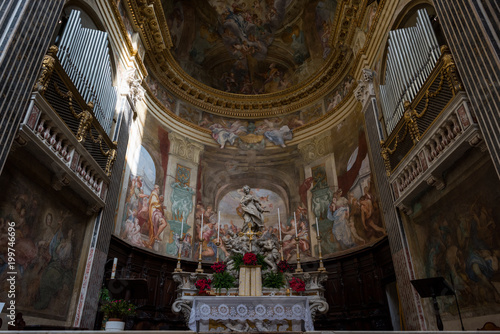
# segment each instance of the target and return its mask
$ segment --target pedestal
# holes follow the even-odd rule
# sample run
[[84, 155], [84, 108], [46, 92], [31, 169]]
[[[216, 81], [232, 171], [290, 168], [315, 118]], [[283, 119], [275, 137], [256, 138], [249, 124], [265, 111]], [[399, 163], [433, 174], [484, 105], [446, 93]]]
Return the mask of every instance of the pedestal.
[[262, 281], [261, 266], [240, 266], [239, 281], [239, 296], [262, 296]]

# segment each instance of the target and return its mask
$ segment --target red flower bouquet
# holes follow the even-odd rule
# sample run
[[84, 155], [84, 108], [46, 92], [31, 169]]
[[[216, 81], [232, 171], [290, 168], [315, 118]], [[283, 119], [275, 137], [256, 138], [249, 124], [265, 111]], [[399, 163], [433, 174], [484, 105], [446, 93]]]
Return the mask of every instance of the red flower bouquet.
[[302, 279], [294, 277], [289, 283], [290, 287], [293, 291], [298, 292], [305, 291], [305, 283]]
[[279, 272], [283, 272], [281, 273], [287, 272], [292, 270], [292, 268], [288, 263], [286, 260], [281, 260], [277, 265]]
[[210, 284], [212, 283], [210, 279], [203, 278], [196, 281], [195, 286], [199, 290], [198, 294], [201, 295], [205, 295], [207, 294], [207, 290], [209, 290], [211, 289]]
[[243, 264], [246, 265], [250, 265], [254, 266], [257, 265], [257, 257], [254, 253], [248, 252], [243, 257]]
[[211, 267], [215, 274], [216, 273], [223, 273], [225, 271], [226, 267], [227, 266], [223, 263], [225, 262], [215, 262]]

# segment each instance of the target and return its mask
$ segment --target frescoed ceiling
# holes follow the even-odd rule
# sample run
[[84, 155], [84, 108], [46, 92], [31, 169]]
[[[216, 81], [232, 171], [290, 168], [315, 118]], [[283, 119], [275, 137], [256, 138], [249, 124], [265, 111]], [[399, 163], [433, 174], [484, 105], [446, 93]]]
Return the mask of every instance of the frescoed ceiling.
[[207, 113], [240, 119], [261, 119], [291, 114], [315, 104], [329, 94], [348, 76], [359, 56], [360, 51], [369, 39], [369, 31], [376, 14], [377, 4], [374, 0], [136, 0], [123, 0], [131, 17], [132, 28], [138, 32], [144, 44], [144, 51], [141, 55], [145, 70], [156, 77], [160, 85], [177, 98]]
[[331, 51], [329, 40], [337, 5], [337, 0], [313, 1], [283, 0], [211, 0], [179, 1], [163, 0], [162, 4], [172, 40], [174, 57], [185, 72], [206, 85], [225, 92], [250, 95], [271, 93], [291, 87], [304, 80], [322, 66]]

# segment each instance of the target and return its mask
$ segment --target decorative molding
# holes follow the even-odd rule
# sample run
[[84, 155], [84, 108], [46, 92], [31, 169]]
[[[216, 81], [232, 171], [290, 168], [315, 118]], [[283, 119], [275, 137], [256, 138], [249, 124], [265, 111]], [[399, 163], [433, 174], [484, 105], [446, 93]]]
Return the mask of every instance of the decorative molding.
[[199, 161], [200, 153], [204, 150], [204, 146], [174, 132], [169, 132], [170, 148], [170, 153], [177, 156], [181, 158], [192, 162], [198, 165]]
[[358, 80], [358, 85], [354, 91], [355, 97], [362, 105], [364, 107], [369, 100], [369, 97], [375, 96], [373, 81], [374, 71], [366, 68], [362, 70], [362, 80]]
[[128, 85], [128, 93], [134, 107], [136, 106], [136, 104], [144, 100], [145, 90], [142, 86], [143, 80], [140, 75], [135, 68], [133, 68], [129, 70], [128, 69], [127, 74], [126, 81]]
[[303, 159], [305, 164], [311, 163], [313, 161], [329, 153], [330, 153], [331, 147], [329, 144], [332, 140], [331, 134], [327, 131], [325, 134], [315, 137], [309, 141], [298, 144], [298, 149]]

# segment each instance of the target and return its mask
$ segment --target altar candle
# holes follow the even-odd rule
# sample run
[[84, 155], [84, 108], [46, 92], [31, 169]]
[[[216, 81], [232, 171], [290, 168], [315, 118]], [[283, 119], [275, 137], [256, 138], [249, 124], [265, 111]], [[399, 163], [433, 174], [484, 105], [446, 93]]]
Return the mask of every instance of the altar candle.
[[316, 222], [317, 236], [319, 236], [319, 230], [318, 219], [316, 216]]
[[279, 207], [278, 210], [278, 218], [279, 234], [280, 242], [282, 241], [281, 226], [280, 220], [280, 216]]
[[179, 239], [182, 239], [183, 231], [183, 221], [182, 219], [181, 226], [180, 235]]
[[112, 268], [111, 279], [115, 279], [116, 270], [117, 264], [117, 260], [119, 260], [115, 257], [114, 259]]
[[294, 217], [295, 225], [296, 239], [298, 237], [297, 226], [297, 224], [296, 215], [294, 211]]
[[220, 211], [218, 211], [218, 228], [217, 239], [219, 242], [220, 232]]

